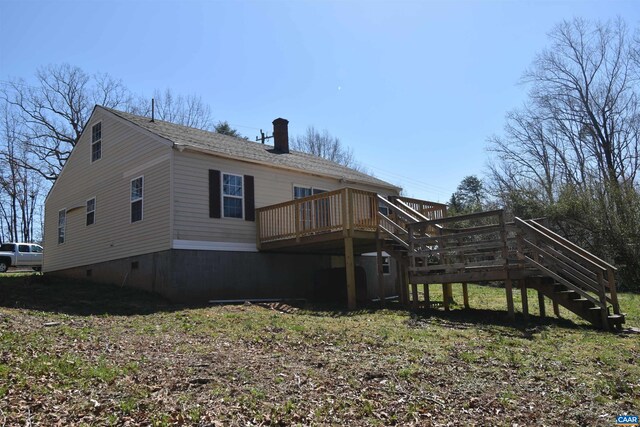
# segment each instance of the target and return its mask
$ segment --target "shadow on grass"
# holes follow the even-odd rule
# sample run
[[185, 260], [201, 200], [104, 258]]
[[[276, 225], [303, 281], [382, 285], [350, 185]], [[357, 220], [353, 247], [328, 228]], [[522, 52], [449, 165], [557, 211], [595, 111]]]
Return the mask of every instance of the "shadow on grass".
[[380, 314], [386, 312], [391, 314], [406, 313], [410, 315], [408, 322], [409, 326], [425, 327], [434, 322], [442, 326], [458, 329], [464, 329], [487, 326], [499, 326], [516, 330], [524, 337], [531, 337], [533, 333], [537, 333], [547, 329], [551, 326], [555, 326], [570, 329], [594, 329], [592, 325], [575, 323], [571, 320], [552, 316], [542, 317], [530, 314], [528, 322], [521, 313], [516, 313], [514, 320], [509, 319], [506, 310], [476, 309], [465, 309], [454, 306], [450, 311], [446, 311], [442, 308], [434, 307], [427, 309], [423, 308], [415, 310], [404, 307], [397, 301], [386, 303], [383, 311], [378, 303], [371, 303], [356, 310], [349, 310], [343, 305], [332, 303], [310, 303], [301, 308], [305, 314], [326, 317], [348, 317], [376, 313]]
[[124, 315], [147, 314], [164, 311], [176, 311], [186, 307], [171, 303], [156, 294], [126, 287], [120, 287], [77, 280], [55, 278], [38, 274], [21, 275], [17, 274], [0, 275], [0, 307], [25, 309], [74, 315]]
[[551, 326], [557, 326], [569, 329], [593, 329], [594, 327], [588, 324], [577, 324], [568, 319], [553, 317], [549, 316], [543, 317], [529, 314], [529, 320], [525, 320], [522, 313], [515, 313], [515, 320], [508, 319], [507, 310], [469, 309], [454, 308], [448, 312], [442, 309], [431, 308], [418, 310], [413, 313], [412, 319], [417, 322], [436, 321], [450, 325], [451, 327], [463, 329], [476, 326], [499, 326], [513, 328], [522, 331], [525, 337], [530, 337], [533, 333], [542, 331]]

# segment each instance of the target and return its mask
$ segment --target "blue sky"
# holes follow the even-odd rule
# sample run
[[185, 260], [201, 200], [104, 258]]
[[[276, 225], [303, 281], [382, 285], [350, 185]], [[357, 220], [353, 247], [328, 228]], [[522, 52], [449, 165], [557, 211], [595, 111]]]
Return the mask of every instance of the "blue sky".
[[445, 202], [463, 177], [472, 174], [482, 175], [488, 161], [487, 138], [502, 131], [506, 112], [523, 104], [527, 90], [518, 80], [535, 55], [548, 44], [546, 35], [556, 22], [575, 17], [606, 20], [622, 16], [632, 28], [639, 27], [640, 3], [636, 1], [274, 1], [91, 1], [58, 1], [0, 0], [0, 81], [20, 76], [30, 80], [38, 66], [66, 62], [90, 72], [106, 72], [122, 80], [133, 91], [150, 97], [154, 89], [172, 88], [176, 93], [197, 94], [212, 107], [215, 120], [226, 120], [252, 140], [261, 128], [270, 131], [273, 118], [284, 117], [290, 121], [290, 135], [302, 134], [308, 125], [327, 130], [353, 149], [358, 160], [377, 176], [405, 188], [409, 196]]

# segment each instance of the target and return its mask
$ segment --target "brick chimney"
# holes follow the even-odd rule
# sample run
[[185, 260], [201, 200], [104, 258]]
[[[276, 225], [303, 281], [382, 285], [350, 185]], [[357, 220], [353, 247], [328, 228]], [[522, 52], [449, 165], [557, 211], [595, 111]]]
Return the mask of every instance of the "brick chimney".
[[274, 148], [276, 152], [283, 153], [289, 153], [288, 128], [288, 120], [282, 118], [278, 118], [273, 121], [273, 126]]

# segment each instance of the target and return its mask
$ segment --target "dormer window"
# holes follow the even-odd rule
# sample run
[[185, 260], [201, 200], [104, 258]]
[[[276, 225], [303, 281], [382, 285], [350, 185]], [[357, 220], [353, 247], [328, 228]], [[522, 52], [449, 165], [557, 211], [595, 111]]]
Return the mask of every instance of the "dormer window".
[[101, 158], [101, 121], [92, 127], [92, 131], [91, 156], [91, 161], [94, 162]]

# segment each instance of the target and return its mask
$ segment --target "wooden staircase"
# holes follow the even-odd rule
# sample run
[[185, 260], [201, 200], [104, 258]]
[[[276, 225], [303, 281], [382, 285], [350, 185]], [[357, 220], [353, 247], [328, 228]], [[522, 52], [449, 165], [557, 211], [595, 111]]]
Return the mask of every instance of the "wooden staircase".
[[[616, 268], [535, 221], [517, 218], [511, 223], [505, 223], [503, 210], [490, 211], [453, 217], [445, 217], [443, 209], [411, 202], [400, 197], [388, 200], [378, 196], [380, 205], [385, 207], [389, 214], [379, 213], [379, 233], [385, 251], [399, 261], [408, 285], [413, 288], [414, 302], [417, 295], [417, 284], [439, 283], [505, 281], [509, 312], [513, 317], [513, 284], [522, 291], [524, 315], [528, 317], [527, 289], [536, 289], [541, 302], [546, 297], [553, 301], [554, 311], [559, 315], [557, 307], [562, 306], [601, 329], [619, 329], [625, 320], [618, 303], [615, 284]], [[402, 287], [401, 298], [408, 304], [408, 289]]]

